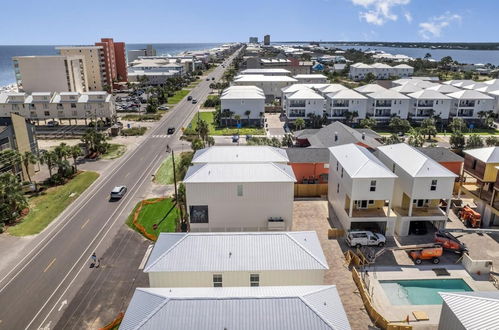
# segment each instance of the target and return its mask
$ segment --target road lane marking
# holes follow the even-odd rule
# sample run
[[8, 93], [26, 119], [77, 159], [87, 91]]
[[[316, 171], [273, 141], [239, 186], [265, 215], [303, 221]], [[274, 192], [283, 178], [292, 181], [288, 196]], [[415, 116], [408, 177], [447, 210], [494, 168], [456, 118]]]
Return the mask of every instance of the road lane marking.
[[56, 259], [55, 257], [48, 265], [43, 272], [45, 272], [43, 273], [47, 272], [48, 269], [55, 263]]
[[81, 230], [82, 229], [87, 225], [90, 220], [91, 219], [87, 219], [83, 225], [81, 226]]

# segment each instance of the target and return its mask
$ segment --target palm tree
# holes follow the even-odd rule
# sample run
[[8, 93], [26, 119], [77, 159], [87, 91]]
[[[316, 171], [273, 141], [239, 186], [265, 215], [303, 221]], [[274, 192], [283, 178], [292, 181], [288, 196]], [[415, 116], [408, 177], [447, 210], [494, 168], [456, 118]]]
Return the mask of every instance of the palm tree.
[[424, 137], [421, 133], [420, 129], [411, 128], [411, 129], [408, 134], [409, 134], [408, 142], [407, 143], [412, 146], [415, 147], [422, 147], [424, 143]]
[[210, 147], [214, 145], [215, 145], [215, 140], [212, 136], [208, 136], [206, 140], [206, 144]]
[[209, 126], [206, 121], [205, 121], [201, 119], [197, 122], [197, 127], [196, 129], [201, 139], [206, 142], [209, 132]]
[[305, 121], [301, 118], [297, 118], [294, 123], [296, 130], [298, 130], [298, 131], [304, 128], [305, 124]]
[[54, 151], [59, 161], [63, 160], [67, 160], [67, 157], [69, 153], [70, 149], [70, 147], [65, 143], [61, 143], [59, 146], [55, 147]]
[[14, 176], [15, 174], [16, 176], [18, 167], [21, 163], [21, 157], [20, 153], [16, 150], [11, 149], [7, 149], [1, 152], [0, 153], [0, 163], [2, 168], [9, 167], [13, 174]]
[[52, 170], [56, 165], [58, 158], [54, 151], [43, 151], [40, 156], [40, 160], [41, 164], [46, 164], [49, 171], [49, 176], [52, 177]]
[[74, 171], [76, 174], [77, 170], [77, 158], [83, 154], [83, 152], [80, 146], [79, 145], [75, 145], [71, 147], [70, 146], [69, 153], [73, 159], [74, 165]]
[[247, 125], [250, 126], [250, 116], [251, 112], [252, 111], [248, 110], [244, 112], [244, 114], [247, 118]]
[[17, 177], [10, 173], [2, 173], [0, 176], [0, 205], [3, 205], [0, 208], [0, 228], [5, 223], [10, 224], [19, 218], [22, 210], [29, 206], [28, 204], [22, 190], [21, 185]]
[[32, 181], [30, 176], [29, 165], [31, 164], [33, 165], [37, 163], [38, 159], [36, 155], [29, 151], [25, 151], [21, 156], [22, 162], [24, 166], [26, 173], [28, 177], [28, 181], [31, 183]]

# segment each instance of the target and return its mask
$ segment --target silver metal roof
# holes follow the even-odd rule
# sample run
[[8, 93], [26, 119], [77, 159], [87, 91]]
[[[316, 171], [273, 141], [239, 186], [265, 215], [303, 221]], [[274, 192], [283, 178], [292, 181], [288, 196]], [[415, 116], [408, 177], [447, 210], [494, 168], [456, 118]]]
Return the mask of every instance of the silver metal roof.
[[329, 269], [328, 264], [315, 231], [305, 232], [255, 232], [233, 233], [195, 233], [179, 234], [161, 233], [154, 247], [150, 257], [143, 272], [216, 271], [241, 271], [252, 270], [256, 271], [271, 270], [298, 270]]
[[216, 329], [267, 330], [330, 329], [344, 330], [351, 329], [339, 296], [335, 286], [281, 286], [277, 287], [248, 287], [212, 288], [137, 288], [119, 328], [123, 330], [142, 329]]

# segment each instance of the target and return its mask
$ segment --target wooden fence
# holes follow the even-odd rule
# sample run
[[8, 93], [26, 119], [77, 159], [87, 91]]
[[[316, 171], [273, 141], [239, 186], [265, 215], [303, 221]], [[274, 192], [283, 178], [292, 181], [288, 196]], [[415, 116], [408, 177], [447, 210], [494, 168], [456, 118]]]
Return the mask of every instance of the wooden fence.
[[297, 197], [320, 197], [328, 194], [328, 185], [327, 183], [325, 184], [295, 184], [294, 187], [294, 196]]
[[382, 316], [373, 306], [372, 301], [364, 284], [357, 269], [354, 266], [351, 271], [353, 279], [357, 286], [363, 302], [367, 312], [374, 324], [382, 329], [389, 330], [410, 330], [413, 328], [411, 325], [391, 323]]

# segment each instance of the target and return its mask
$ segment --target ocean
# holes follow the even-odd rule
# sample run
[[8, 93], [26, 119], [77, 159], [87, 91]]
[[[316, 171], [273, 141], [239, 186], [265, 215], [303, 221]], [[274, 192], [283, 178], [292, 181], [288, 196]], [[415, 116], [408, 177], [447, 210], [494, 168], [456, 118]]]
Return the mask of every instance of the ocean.
[[[12, 63], [12, 57], [15, 56], [43, 55], [57, 55], [57, 51], [55, 49], [56, 45], [24, 45], [20, 46], [0, 45], [0, 86], [11, 84], [16, 82]], [[157, 44], [152, 44], [156, 50], [158, 55], [175, 55], [184, 51], [201, 50], [217, 47], [223, 43], [159, 43]], [[126, 46], [127, 50], [143, 49], [148, 44], [127, 44]]]

